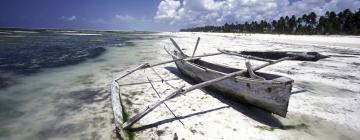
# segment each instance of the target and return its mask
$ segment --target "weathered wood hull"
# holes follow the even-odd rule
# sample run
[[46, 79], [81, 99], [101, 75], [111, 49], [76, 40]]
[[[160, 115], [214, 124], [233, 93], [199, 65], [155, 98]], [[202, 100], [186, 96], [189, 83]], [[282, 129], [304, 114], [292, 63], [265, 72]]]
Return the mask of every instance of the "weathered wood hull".
[[237, 53], [240, 53], [238, 54], [253, 56], [262, 58], [275, 60], [287, 57], [298, 56], [292, 60], [305, 61], [317, 61], [324, 58], [328, 58], [328, 56], [322, 55], [320, 53], [316, 52], [305, 52], [287, 51], [268, 51], [264, 52], [258, 51], [242, 51]]
[[[239, 76], [221, 81], [213, 84], [210, 87], [216, 89], [220, 93], [233, 99], [256, 106], [265, 110], [281, 116], [286, 118], [286, 116], [293, 80], [289, 78], [271, 74], [263, 73], [256, 72], [256, 74], [261, 76], [268, 80], [262, 80], [252, 79], [248, 77], [248, 75]], [[188, 61], [182, 60], [180, 61], [176, 61], [175, 63], [181, 73], [194, 80], [199, 81], [206, 81], [224, 76], [226, 73], [230, 73], [235, 71], [239, 71], [241, 69], [236, 69], [220, 65], [210, 63], [200, 60], [192, 60]], [[174, 53], [173, 59], [181, 58], [181, 56], [176, 56]]]

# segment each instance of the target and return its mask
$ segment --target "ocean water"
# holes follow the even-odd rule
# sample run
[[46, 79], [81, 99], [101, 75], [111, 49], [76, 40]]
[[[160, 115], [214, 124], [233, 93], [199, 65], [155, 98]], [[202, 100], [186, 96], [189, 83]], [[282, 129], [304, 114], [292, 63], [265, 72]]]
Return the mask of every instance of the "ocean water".
[[0, 140], [37, 139], [114, 139], [113, 125], [111, 103], [109, 89], [109, 83], [115, 74], [136, 64], [143, 62], [150, 62], [156, 59], [158, 52], [161, 48], [158, 42], [163, 39], [167, 39], [168, 37], [149, 32], [94, 31], [45, 30], [0, 29]]

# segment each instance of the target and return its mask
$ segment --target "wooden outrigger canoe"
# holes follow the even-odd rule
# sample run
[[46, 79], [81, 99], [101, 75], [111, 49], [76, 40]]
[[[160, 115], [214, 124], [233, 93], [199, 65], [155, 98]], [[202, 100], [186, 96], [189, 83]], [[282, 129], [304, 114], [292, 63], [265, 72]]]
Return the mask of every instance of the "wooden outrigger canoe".
[[[124, 130], [129, 130], [131, 126], [159, 106], [169, 100], [173, 99], [181, 94], [185, 94], [194, 90], [206, 87], [211, 87], [223, 94], [246, 103], [254, 105], [268, 111], [284, 117], [286, 116], [293, 80], [289, 78], [277, 75], [258, 72], [255, 71], [280, 62], [288, 60], [315, 61], [328, 57], [315, 52], [282, 52], [278, 55], [283, 55], [277, 60], [258, 54], [264, 52], [255, 52], [256, 54], [245, 55], [246, 51], [240, 52], [224, 50], [217, 50], [220, 52], [196, 56], [195, 54], [200, 38], [198, 38], [195, 48], [191, 57], [184, 54], [181, 49], [171, 37], [170, 39], [176, 49], [170, 52], [165, 47], [165, 51], [174, 59], [153, 64], [145, 63], [127, 71], [112, 80], [111, 87], [111, 91], [112, 105], [115, 124], [115, 129], [119, 139], [126, 139], [127, 135]], [[170, 63], [175, 62], [180, 72], [194, 80], [201, 82], [186, 88], [185, 85], [176, 87], [171, 85], [175, 90], [166, 96], [162, 97], [159, 96], [159, 100], [147, 106], [137, 114], [125, 120], [123, 115], [124, 111], [121, 99], [121, 95], [120, 86], [137, 84], [138, 83], [120, 84], [120, 80], [138, 70], [149, 68], [156, 72], [152, 67]], [[243, 70], [215, 64], [200, 60], [199, 58], [217, 55], [221, 55], [222, 54], [233, 55], [266, 62], [268, 62], [253, 68], [248, 60], [246, 63], [246, 69]], [[157, 92], [149, 79], [148, 82], [137, 82], [140, 83], [147, 83], [151, 84], [152, 88]], [[267, 55], [276, 53], [278, 52], [265, 52]], [[158, 76], [162, 81], [166, 81], [159, 74]], [[171, 112], [170, 108], [167, 109]]]
[[268, 61], [277, 60], [286, 57], [295, 57], [295, 58], [291, 60], [303, 61], [317, 61], [321, 59], [327, 58], [330, 56], [326, 56], [321, 54], [317, 52], [307, 52], [287, 51], [238, 51], [240, 52], [224, 50], [218, 50], [221, 52], [225, 54], [234, 55], [242, 57], [248, 57], [249, 59], [253, 59], [263, 61]]
[[[289, 78], [277, 75], [257, 72], [254, 74], [263, 78], [253, 78], [247, 73], [218, 82], [208, 86], [213, 89], [224, 95], [240, 101], [244, 103], [248, 103], [261, 108], [268, 111], [284, 117], [286, 116], [293, 80]], [[185, 60], [175, 61], [175, 63], [180, 72], [190, 78], [198, 82], [202, 82], [217, 78], [222, 77], [232, 72], [241, 71], [241, 69], [237, 69], [221, 65], [211, 63], [198, 59], [192, 60]], [[174, 60], [182, 58], [189, 58], [189, 57], [173, 50], [171, 54]]]

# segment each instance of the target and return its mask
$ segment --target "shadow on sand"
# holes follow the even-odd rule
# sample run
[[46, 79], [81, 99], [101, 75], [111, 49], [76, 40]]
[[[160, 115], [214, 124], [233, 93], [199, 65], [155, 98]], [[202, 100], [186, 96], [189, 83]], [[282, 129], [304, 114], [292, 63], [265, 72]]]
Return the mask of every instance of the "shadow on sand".
[[214, 111], [220, 110], [225, 108], [229, 108], [231, 106], [222, 106], [224, 107], [220, 107], [212, 109], [207, 110], [194, 113], [183, 116], [181, 116], [170, 118], [163, 120], [150, 124], [135, 128], [130, 128], [130, 131], [139, 131], [147, 129], [158, 126], [163, 124], [172, 122], [174, 121], [183, 119], [198, 115], [204, 114]]
[[[135, 128], [132, 128], [131, 131], [139, 131], [158, 126], [167, 123], [177, 120], [182, 119], [211, 112], [230, 107], [242, 113], [252, 119], [259, 122], [272, 128], [276, 128], [284, 126], [283, 125], [279, 120], [270, 113], [254, 106], [247, 104], [240, 103], [225, 97], [220, 94], [216, 90], [208, 88], [203, 88], [199, 90], [201, 90], [206, 93], [226, 104], [227, 106], [220, 107], [204, 111], [198, 112], [191, 114], [188, 115], [175, 117], [163, 120], [150, 124]], [[173, 67], [165, 67], [165, 69], [174, 74], [183, 80], [191, 84], [195, 84], [198, 83], [186, 77], [180, 73], [177, 68]]]

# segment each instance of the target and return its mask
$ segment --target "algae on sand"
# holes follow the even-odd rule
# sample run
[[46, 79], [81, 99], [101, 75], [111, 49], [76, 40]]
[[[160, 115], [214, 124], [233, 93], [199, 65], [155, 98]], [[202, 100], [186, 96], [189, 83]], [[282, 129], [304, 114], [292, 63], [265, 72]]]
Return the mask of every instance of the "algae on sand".
[[282, 125], [278, 127], [272, 127], [266, 126], [256, 125], [255, 127], [260, 129], [262, 130], [273, 131], [277, 129], [284, 130], [291, 130], [295, 129], [298, 130], [303, 129], [307, 129], [308, 127], [309, 126], [304, 123], [300, 123], [302, 124], [292, 125]]

